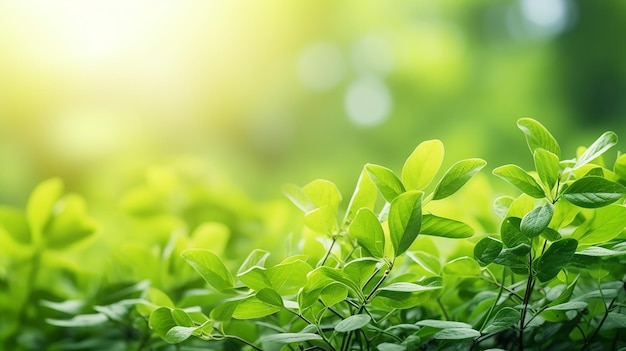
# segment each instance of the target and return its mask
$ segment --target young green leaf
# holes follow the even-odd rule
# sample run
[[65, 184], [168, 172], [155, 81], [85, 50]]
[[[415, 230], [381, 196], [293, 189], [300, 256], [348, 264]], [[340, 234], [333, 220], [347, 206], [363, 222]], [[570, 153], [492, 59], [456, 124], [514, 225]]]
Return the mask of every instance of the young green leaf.
[[253, 290], [258, 291], [264, 288], [272, 287], [272, 283], [267, 275], [267, 270], [262, 267], [257, 267], [255, 266], [237, 275], [240, 281], [246, 285], [249, 288]]
[[459, 161], [450, 167], [439, 182], [433, 194], [433, 200], [437, 200], [445, 198], [455, 193], [464, 185], [486, 165], [485, 160], [475, 158]]
[[431, 214], [424, 214], [422, 217], [422, 222], [420, 232], [420, 234], [434, 236], [453, 238], [466, 238], [471, 237], [474, 233], [473, 228], [463, 222], [441, 217]]
[[333, 306], [343, 301], [348, 297], [349, 291], [347, 287], [341, 284], [337, 283], [330, 283], [330, 284], [322, 288], [319, 297], [323, 302], [327, 306]]
[[534, 152], [534, 159], [535, 167], [537, 171], [539, 178], [543, 183], [546, 187], [549, 190], [553, 189], [557, 182], [560, 175], [560, 169], [559, 158], [554, 154], [542, 148], [537, 148]]
[[219, 291], [224, 292], [231, 290], [234, 285], [234, 279], [220, 258], [209, 250], [199, 249], [189, 249], [182, 252], [181, 255], [201, 276], [205, 281]]
[[450, 321], [430, 319], [425, 319], [417, 322], [416, 325], [424, 327], [429, 327], [439, 329], [471, 329], [472, 325], [462, 322], [454, 321]]
[[357, 240], [358, 244], [367, 250], [373, 257], [380, 258], [384, 257], [384, 248], [385, 240], [383, 228], [375, 214], [370, 210], [366, 208], [362, 208], [357, 214], [349, 228], [350, 235]]
[[503, 249], [503, 243], [500, 241], [490, 237], [484, 237], [475, 245], [474, 250], [474, 257], [478, 263], [482, 266], [486, 266], [493, 262]]
[[596, 209], [592, 219], [588, 220], [585, 224], [580, 226], [572, 233], [572, 237], [578, 239], [581, 245], [589, 245], [605, 243], [613, 239], [622, 232], [626, 226], [626, 206], [614, 204], [605, 207]]
[[276, 290], [269, 288], [264, 288], [257, 292], [256, 296], [260, 301], [273, 306], [280, 307], [284, 307], [284, 303], [282, 298]]
[[52, 211], [55, 204], [62, 195], [64, 186], [62, 180], [58, 178], [52, 178], [40, 183], [33, 191], [28, 200], [26, 211], [26, 215], [31, 229], [33, 242], [38, 243], [41, 239], [42, 234], [52, 215]]
[[542, 148], [554, 154], [558, 157], [560, 157], [560, 147], [555, 139], [544, 126], [534, 119], [528, 118], [522, 118], [517, 121], [517, 126], [524, 134], [529, 148], [532, 154], [538, 148]]
[[259, 249], [256, 249], [251, 252], [240, 266], [238, 270], [237, 275], [239, 275], [245, 272], [254, 267], [264, 267], [266, 259], [269, 257], [270, 253], [267, 251]]
[[303, 191], [308, 197], [316, 208], [318, 208], [326, 206], [335, 212], [342, 199], [341, 194], [335, 184], [327, 180], [320, 179], [316, 179], [303, 187]]
[[594, 143], [587, 148], [583, 154], [579, 157], [574, 166], [573, 169], [576, 169], [592, 161], [601, 155], [606, 151], [617, 143], [618, 139], [617, 135], [613, 132], [607, 131], [600, 136]]
[[404, 193], [400, 195], [391, 202], [388, 221], [389, 221], [390, 238], [394, 249], [395, 256], [397, 257], [406, 251], [411, 245], [418, 235], [420, 231], [422, 219], [422, 212], [421, 205], [424, 192], [412, 190]]
[[22, 212], [16, 209], [5, 207], [0, 207], [0, 231], [4, 230], [10, 235], [12, 239], [21, 244], [29, 244], [31, 241], [31, 234], [28, 222], [26, 218]]
[[175, 323], [180, 326], [189, 327], [193, 327], [194, 323], [190, 316], [184, 310], [177, 308], [171, 309], [171, 313]]
[[422, 190], [428, 186], [431, 182], [440, 168], [444, 155], [444, 147], [441, 141], [437, 139], [421, 142], [407, 159], [402, 169], [401, 175], [403, 184], [407, 190]]
[[529, 238], [533, 238], [541, 234], [548, 226], [552, 218], [554, 211], [554, 206], [549, 201], [543, 205], [534, 209], [525, 215], [522, 219], [520, 225], [520, 230], [523, 234]]
[[480, 275], [480, 267], [477, 261], [472, 258], [465, 256], [454, 259], [445, 265], [443, 269], [444, 273], [451, 275], [473, 277]]
[[282, 186], [282, 191], [285, 196], [302, 211], [306, 213], [315, 209], [315, 205], [313, 203], [306, 193], [298, 186], [294, 184], [286, 184]]
[[616, 175], [623, 181], [626, 181], [626, 154], [621, 154], [616, 160], [614, 164], [613, 170]]
[[391, 202], [399, 195], [406, 191], [399, 178], [390, 169], [374, 164], [367, 164], [365, 168], [372, 181], [387, 202]]
[[556, 277], [559, 272], [567, 265], [574, 254], [578, 245], [578, 241], [571, 238], [567, 238], [552, 243], [548, 249], [540, 256], [536, 263], [537, 278], [542, 282], [546, 282]]
[[544, 198], [545, 194], [542, 188], [533, 177], [520, 167], [516, 165], [511, 164], [507, 165], [501, 166], [493, 170], [493, 174], [501, 178], [530, 196], [536, 198]]
[[280, 294], [283, 295], [287, 295], [296, 294], [300, 288], [306, 284], [308, 271], [309, 273], [313, 268], [307, 263], [301, 260], [294, 260], [287, 262], [283, 262], [267, 269], [266, 274], [271, 283], [272, 288]]
[[596, 208], [606, 206], [620, 199], [626, 192], [626, 187], [618, 183], [614, 182], [602, 177], [594, 176], [587, 176], [579, 179], [573, 182], [563, 193], [563, 197], [568, 201], [577, 206], [585, 208]]
[[353, 315], [347, 318], [342, 320], [334, 327], [335, 331], [342, 333], [358, 330], [366, 326], [371, 320], [370, 315], [366, 314], [356, 314], [358, 315]]
[[380, 262], [379, 260], [368, 257], [363, 257], [356, 259], [349, 262], [343, 267], [343, 271], [347, 277], [348, 277], [356, 284], [361, 287], [364, 287], [368, 279], [375, 271], [377, 266]]
[[180, 343], [189, 338], [199, 327], [175, 326], [168, 330], [164, 338], [165, 341], [171, 344], [175, 344]]
[[71, 194], [64, 197], [61, 201], [63, 205], [61, 210], [55, 216], [51, 218], [44, 232], [44, 237], [47, 247], [57, 249], [62, 249], [94, 234], [97, 228], [95, 221], [88, 217], [86, 211], [86, 205], [84, 200], [78, 195]]
[[547, 308], [541, 312], [541, 317], [550, 322], [561, 322], [570, 320], [570, 318], [566, 312], [571, 311], [576, 311], [585, 309], [589, 305], [585, 302], [579, 301], [571, 301], [564, 303], [560, 304], [551, 306]]
[[345, 217], [344, 222], [349, 222], [354, 219], [360, 209], [365, 208], [373, 210], [376, 201], [377, 193], [376, 187], [367, 173], [366, 169], [364, 167], [359, 176], [356, 187], [348, 205]]
[[261, 301], [258, 297], [254, 296], [250, 296], [245, 299], [240, 301], [236, 306], [232, 314], [232, 318], [239, 319], [248, 319], [261, 318], [275, 313], [283, 309], [281, 305], [281, 307]]
[[165, 307], [161, 307], [154, 310], [150, 315], [148, 323], [151, 329], [155, 330], [155, 331], [161, 338], [165, 339], [168, 331], [176, 325], [170, 308]]
[[320, 233], [331, 235], [337, 230], [337, 225], [336, 214], [337, 209], [325, 205], [306, 213], [304, 217], [304, 224], [308, 227]]

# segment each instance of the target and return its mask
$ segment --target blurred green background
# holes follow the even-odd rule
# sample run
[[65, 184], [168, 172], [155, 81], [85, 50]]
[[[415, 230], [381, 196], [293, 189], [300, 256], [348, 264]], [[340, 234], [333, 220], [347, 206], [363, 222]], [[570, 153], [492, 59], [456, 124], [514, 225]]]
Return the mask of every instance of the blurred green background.
[[331, 179], [348, 196], [364, 162], [380, 163], [396, 170], [419, 142], [437, 137], [445, 143], [448, 163], [468, 156], [487, 159], [489, 170], [503, 163], [531, 161], [514, 121], [521, 117], [533, 117], [545, 125], [561, 143], [565, 155], [574, 155], [577, 145], [590, 143], [602, 132], [609, 129], [626, 136], [626, 49], [622, 36], [626, 31], [626, 1], [523, 0], [425, 1], [278, 1], [222, 0], [206, 1], [105, 0], [25, 1], [0, 0], [0, 204], [23, 206], [35, 183], [52, 176], [61, 176], [69, 189], [83, 193], [90, 204], [117, 200], [123, 188], [138, 181], [146, 167], [185, 157], [195, 158], [251, 196], [260, 199], [280, 198], [280, 185], [289, 182], [303, 185], [316, 178]]

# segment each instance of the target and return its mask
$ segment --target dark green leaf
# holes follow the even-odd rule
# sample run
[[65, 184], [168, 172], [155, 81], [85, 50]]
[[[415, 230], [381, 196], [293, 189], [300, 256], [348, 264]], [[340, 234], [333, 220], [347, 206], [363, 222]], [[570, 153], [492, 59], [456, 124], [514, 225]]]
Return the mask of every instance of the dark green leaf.
[[422, 222], [420, 232], [421, 234], [435, 236], [451, 238], [464, 238], [471, 237], [474, 233], [473, 228], [462, 222], [451, 219], [441, 217], [431, 214], [424, 214], [422, 217]]
[[581, 178], [575, 181], [564, 191], [563, 196], [565, 199], [577, 206], [585, 208], [596, 208], [606, 206], [620, 199], [626, 192], [626, 188], [620, 184], [609, 180], [605, 178], [596, 176], [590, 176]]
[[358, 315], [353, 315], [347, 318], [342, 320], [334, 327], [335, 331], [342, 333], [348, 332], [360, 329], [367, 325], [371, 321], [371, 317], [367, 314], [356, 314]]
[[523, 235], [520, 228], [521, 224], [521, 219], [517, 217], [508, 217], [502, 222], [500, 231], [502, 240], [506, 247], [515, 247], [521, 244], [525, 244], [530, 245], [530, 240], [527, 236]]
[[481, 266], [485, 266], [493, 262], [503, 249], [503, 243], [500, 241], [490, 237], [484, 237], [475, 245], [474, 250], [474, 256], [476, 260]]
[[554, 206], [549, 201], [543, 205], [535, 208], [524, 216], [521, 221], [520, 226], [520, 230], [526, 237], [533, 238], [541, 234], [548, 226], [552, 218], [554, 211]]
[[471, 339], [479, 337], [481, 335], [479, 331], [473, 329], [467, 328], [449, 328], [441, 330], [433, 335], [433, 339], [444, 340], [456, 340]]
[[402, 169], [401, 177], [405, 188], [409, 190], [422, 190], [429, 185], [440, 168], [444, 155], [444, 147], [442, 141], [434, 139], [422, 142], [415, 149], [407, 159]]
[[459, 161], [450, 167], [439, 182], [433, 194], [433, 200], [443, 199], [455, 193], [464, 185], [486, 165], [486, 161], [476, 158]]
[[182, 252], [181, 255], [201, 276], [205, 281], [216, 289], [223, 292], [231, 290], [234, 285], [234, 279], [220, 258], [209, 250], [199, 249], [189, 249]]
[[539, 258], [536, 265], [537, 277], [541, 282], [546, 282], [554, 278], [567, 264], [573, 256], [578, 245], [578, 241], [571, 238], [566, 238], [552, 243], [550, 246]]
[[562, 238], [559, 232], [549, 227], [547, 227], [541, 234], [544, 238], [550, 241], [556, 241]]
[[545, 193], [541, 187], [534, 178], [519, 166], [510, 164], [512, 165], [504, 165], [493, 170], [493, 174], [501, 178], [530, 196], [536, 198], [545, 198]]
[[358, 244], [367, 250], [373, 257], [380, 258], [384, 257], [384, 248], [385, 240], [383, 228], [375, 214], [370, 210], [366, 208], [362, 208], [357, 214], [349, 228], [350, 235], [357, 240]]
[[484, 335], [485, 334], [498, 333], [502, 331], [507, 330], [519, 324], [520, 319], [521, 315], [519, 311], [513, 308], [509, 307], [504, 307], [498, 311], [495, 316], [486, 326], [482, 331]]
[[398, 257], [408, 249], [419, 234], [422, 220], [422, 212], [421, 205], [424, 192], [412, 190], [404, 193], [396, 198], [391, 202], [388, 221], [389, 225], [390, 237], [394, 250], [395, 256]]
[[531, 153], [533, 153], [538, 148], [542, 148], [554, 154], [558, 157], [560, 157], [560, 147], [555, 139], [544, 126], [535, 120], [530, 118], [522, 118], [517, 121], [517, 126], [524, 134]]
[[607, 150], [616, 144], [617, 144], [618, 138], [614, 132], [608, 131], [604, 133], [590, 146], [586, 150], [578, 159], [576, 163], [572, 169], [576, 169], [592, 161], [601, 155]]
[[387, 202], [392, 202], [396, 197], [404, 192], [405, 188], [400, 180], [390, 169], [374, 164], [367, 164], [365, 167], [370, 178]]

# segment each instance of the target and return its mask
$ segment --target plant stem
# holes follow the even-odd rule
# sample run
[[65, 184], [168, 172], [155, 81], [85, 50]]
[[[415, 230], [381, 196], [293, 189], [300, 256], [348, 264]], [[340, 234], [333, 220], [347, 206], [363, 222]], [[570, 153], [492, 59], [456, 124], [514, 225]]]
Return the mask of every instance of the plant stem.
[[233, 339], [245, 344], [249, 346], [258, 351], [263, 351], [261, 348], [246, 340], [238, 336], [234, 335], [221, 335], [222, 337], [227, 338]]
[[334, 246], [338, 238], [338, 236], [337, 235], [333, 235], [333, 236], [331, 244], [324, 257], [317, 266], [324, 266], [324, 265], [329, 257]]
[[535, 279], [534, 275], [532, 271], [532, 251], [529, 255], [529, 262], [528, 266], [529, 270], [529, 274], [526, 286], [526, 290], [524, 295], [523, 306], [520, 319], [520, 330], [518, 344], [519, 350], [522, 351], [524, 350], [524, 338], [525, 320], [530, 299], [534, 285]]
[[612, 309], [614, 305], [617, 298], [617, 295], [615, 298], [614, 297], [608, 307], [605, 304], [605, 312], [603, 316], [603, 317], [596, 328], [586, 341], [581, 350], [582, 351], [586, 349], [590, 349], [591, 343], [595, 337], [596, 337], [607, 318], [609, 313]]

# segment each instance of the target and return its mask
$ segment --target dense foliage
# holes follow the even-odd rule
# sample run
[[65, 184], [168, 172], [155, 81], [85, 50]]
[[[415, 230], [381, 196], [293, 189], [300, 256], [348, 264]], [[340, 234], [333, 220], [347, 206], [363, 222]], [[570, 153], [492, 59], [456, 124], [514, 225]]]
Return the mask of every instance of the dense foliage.
[[[444, 169], [444, 146], [440, 140], [425, 140], [409, 155], [399, 173], [381, 165], [365, 164], [347, 205], [342, 205], [343, 195], [331, 181], [317, 179], [304, 186], [284, 185], [284, 194], [304, 215], [300, 233], [277, 232], [299, 223], [283, 214], [290, 212], [277, 204], [256, 204], [236, 194], [225, 193], [171, 172], [153, 172], [144, 185], [129, 190], [122, 201], [127, 223], [118, 230], [153, 232], [150, 237], [125, 232], [126, 242], [116, 244], [112, 255], [86, 258], [79, 248], [98, 232], [98, 221], [90, 216], [80, 195], [64, 194], [61, 179], [43, 181], [31, 194], [25, 210], [0, 208], [0, 335], [6, 350], [128, 350], [394, 350], [625, 350], [626, 308], [626, 233], [626, 156], [619, 154], [611, 167], [602, 155], [617, 143], [617, 135], [608, 131], [587, 147], [581, 147], [574, 157], [562, 156], [559, 144], [545, 127], [531, 118], [518, 120], [536, 168], [529, 172], [514, 162], [493, 169], [493, 175], [479, 174], [487, 162], [478, 158], [463, 159]], [[494, 195], [493, 184], [503, 179], [522, 195], [493, 197], [495, 206], [484, 205], [482, 199]], [[107, 260], [104, 273], [91, 270], [84, 262]]]

